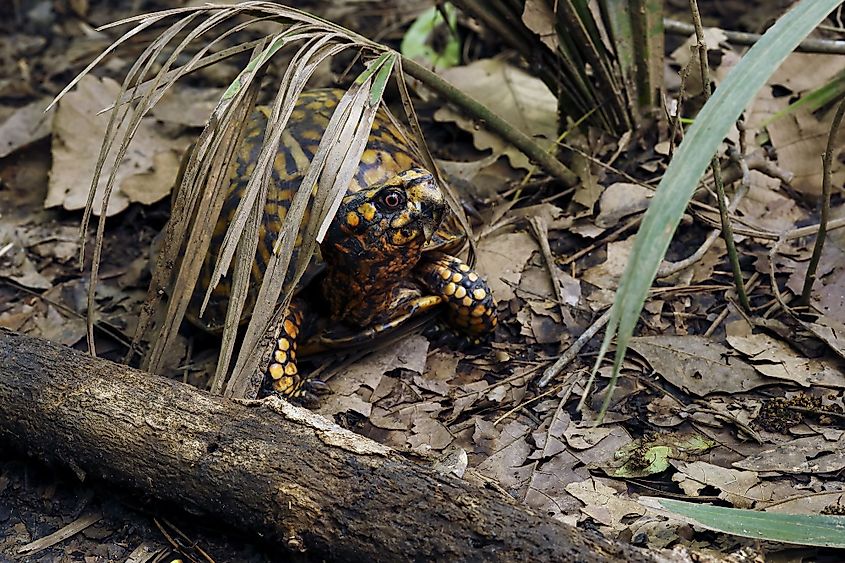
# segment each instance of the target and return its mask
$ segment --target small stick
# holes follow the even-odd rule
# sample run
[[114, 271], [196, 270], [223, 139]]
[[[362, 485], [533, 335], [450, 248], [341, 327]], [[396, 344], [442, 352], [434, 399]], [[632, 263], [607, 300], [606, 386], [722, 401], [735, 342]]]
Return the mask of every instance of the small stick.
[[546, 369], [538, 382], [538, 387], [544, 387], [556, 376], [560, 373], [562, 369], [574, 359], [581, 350], [595, 335], [600, 330], [607, 324], [610, 317], [610, 308], [605, 313], [594, 322], [560, 357], [555, 363]]
[[[837, 40], [811, 39], [806, 39], [797, 46], [795, 51], [808, 53], [831, 54], [845, 54], [845, 41]], [[753, 45], [762, 37], [758, 34], [725, 30], [721, 30], [728, 41], [737, 45]], [[663, 23], [665, 32], [677, 35], [690, 35], [696, 30], [693, 25], [664, 17]]]
[[831, 177], [832, 157], [835, 139], [845, 112], [845, 98], [840, 103], [834, 116], [828, 138], [826, 150], [823, 156], [823, 171], [822, 198], [819, 227], [812, 255], [808, 267], [799, 303], [804, 306], [809, 305], [813, 285], [815, 281], [818, 264], [820, 260], [825, 240], [829, 218], [831, 194]]

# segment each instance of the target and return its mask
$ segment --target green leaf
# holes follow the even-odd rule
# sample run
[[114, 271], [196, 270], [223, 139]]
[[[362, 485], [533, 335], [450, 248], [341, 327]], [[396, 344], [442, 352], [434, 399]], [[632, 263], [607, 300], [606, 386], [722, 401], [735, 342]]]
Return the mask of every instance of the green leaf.
[[614, 460], [605, 468], [609, 475], [622, 478], [640, 478], [656, 474], [666, 470], [670, 464], [669, 459], [686, 460], [692, 460], [715, 446], [715, 442], [698, 435], [687, 435], [672, 432], [657, 435], [650, 439], [638, 439], [623, 446], [614, 453]]
[[[591, 376], [592, 381], [615, 336], [617, 345], [610, 385], [614, 385], [650, 287], [675, 231], [700, 179], [721, 143], [744, 109], [781, 63], [804, 38], [834, 9], [840, 4], [840, 0], [803, 0], [776, 22], [747, 53], [734, 68], [697, 115], [662, 179], [651, 204], [643, 219], [626, 269], [621, 279], [602, 345]], [[601, 414], [606, 411], [612, 393], [608, 393]]]
[[641, 497], [640, 501], [645, 505], [666, 511], [690, 524], [707, 529], [743, 537], [801, 545], [836, 548], [845, 548], [845, 517], [818, 514], [804, 515], [764, 512], [707, 505], [654, 497]]
[[[457, 16], [455, 8], [449, 3], [445, 3], [441, 6], [442, 12], [435, 5], [423, 12], [414, 22], [403, 37], [400, 48], [401, 53], [406, 57], [439, 70], [456, 66], [460, 63], [461, 44], [456, 32]], [[440, 51], [432, 47], [432, 40], [438, 28], [443, 25], [447, 25], [445, 42]], [[446, 14], [448, 22], [444, 22], [442, 13]]]

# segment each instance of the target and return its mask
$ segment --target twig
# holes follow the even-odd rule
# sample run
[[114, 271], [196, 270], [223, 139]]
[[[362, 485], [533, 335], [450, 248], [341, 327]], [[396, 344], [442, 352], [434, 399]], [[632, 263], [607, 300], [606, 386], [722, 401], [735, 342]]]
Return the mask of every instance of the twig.
[[[795, 50], [799, 52], [829, 54], [845, 54], [845, 41], [817, 39], [804, 39]], [[734, 31], [721, 29], [728, 41], [738, 45], [753, 45], [762, 37], [758, 34]], [[663, 20], [665, 33], [688, 36], [694, 33], [695, 29], [694, 25], [667, 18]]]
[[559, 374], [562, 369], [574, 359], [581, 350], [595, 335], [599, 331], [606, 325], [610, 317], [610, 308], [583, 333], [578, 338], [558, 359], [555, 363], [546, 369], [538, 382], [538, 387], [545, 387], [555, 377]]
[[[41, 301], [60, 310], [68, 316], [78, 319], [85, 320], [84, 316], [68, 305], [45, 296], [45, 293], [40, 293], [29, 288], [10, 278], [0, 279], [0, 284], [5, 284], [19, 291], [24, 292]], [[131, 344], [128, 338], [119, 329], [105, 321], [96, 319], [94, 325], [95, 330], [99, 330], [104, 334], [112, 338], [123, 346], [128, 348]]]
[[710, 414], [719, 419], [735, 424], [738, 428], [742, 430], [751, 438], [759, 444], [763, 444], [763, 441], [759, 434], [746, 424], [741, 421], [736, 417], [727, 413], [716, 410], [696, 402], [687, 407], [687, 412], [696, 412]]
[[[714, 155], [711, 161], [711, 167], [716, 188], [723, 235], [726, 245], [729, 259], [733, 273], [739, 301], [743, 309], [750, 312], [750, 306], [744, 285], [741, 269], [733, 235], [731, 223], [726, 204], [726, 199], [718, 156]], [[698, 52], [703, 90], [705, 100], [710, 99], [711, 89], [706, 45], [704, 41], [704, 34], [698, 7], [697, 0], [690, 0], [689, 4], [693, 19], [697, 40], [696, 48]]]
[[[555, 393], [562, 389], [567, 384], [565, 382], [548, 390], [528, 400], [522, 402], [516, 406], [510, 409], [496, 419], [493, 424], [496, 426], [511, 415], [522, 409], [528, 405], [533, 403], [545, 397]], [[571, 389], [566, 395], [567, 396], [571, 393]]]
[[79, 517], [71, 523], [48, 535], [31, 542], [19, 548], [17, 552], [20, 555], [33, 555], [38, 552], [53, 546], [69, 538], [86, 529], [97, 522], [102, 519], [102, 513], [95, 511]]
[[548, 153], [528, 136], [515, 128], [476, 100], [416, 62], [402, 57], [402, 67], [406, 72], [449, 100], [471, 115], [484, 122], [485, 126], [516, 147], [536, 162], [548, 173], [557, 178], [567, 187], [571, 187], [578, 183], [578, 176], [556, 158]]
[[[721, 312], [702, 335], [705, 337], [710, 337], [718, 327], [727, 317], [730, 311], [729, 307], [725, 306]], [[753, 290], [759, 283], [760, 273], [755, 271], [748, 280], [747, 287], [749, 291]]]
[[[720, 233], [719, 229], [714, 229], [708, 236], [702, 245], [691, 255], [685, 259], [675, 262], [664, 261], [657, 273], [657, 279], [668, 277], [687, 268], [702, 259], [711, 246], [714, 244]], [[748, 174], [742, 174], [743, 185], [735, 192], [734, 197], [726, 211], [729, 215], [734, 213], [739, 204], [749, 189], [748, 182]], [[740, 160], [740, 165], [744, 164], [744, 160]], [[748, 170], [747, 165], [742, 168]]]
[[674, 155], [676, 144], [676, 136], [683, 138], [684, 130], [680, 123], [686, 94], [686, 85], [692, 66], [688, 64], [681, 69], [680, 76], [680, 86], [676, 105], [674, 109], [674, 115], [670, 116], [670, 125], [668, 158], [671, 159]]
[[833, 418], [837, 418], [841, 420], [845, 420], [845, 413], [844, 413], [821, 409], [814, 409], [796, 406], [786, 405], [784, 409], [805, 414], [813, 415], [821, 417], [822, 416], [829, 416]]
[[845, 113], [845, 98], [839, 104], [833, 119], [825, 152], [823, 156], [823, 170], [822, 197], [819, 227], [812, 254], [807, 270], [801, 295], [798, 305], [809, 305], [813, 286], [816, 279], [816, 273], [823, 249], [829, 218], [831, 194], [831, 174], [832, 158], [835, 138]]
[[642, 215], [637, 215], [618, 228], [607, 236], [596, 242], [557, 262], [561, 266], [569, 264], [590, 253], [600, 246], [613, 242], [620, 238], [627, 231], [639, 225], [642, 219]]
[[565, 313], [565, 307], [562, 292], [556, 271], [557, 267], [555, 263], [554, 257], [551, 251], [548, 238], [548, 225], [544, 218], [537, 216], [529, 217], [529, 224], [536, 240], [539, 244], [544, 261], [546, 266], [562, 317]]
[[[772, 231], [762, 231], [757, 229], [740, 227], [733, 230], [737, 233], [745, 236], [772, 241], [776, 241], [780, 240], [789, 241], [813, 235], [817, 233], [819, 229], [819, 224], [814, 224], [803, 227], [792, 229], [788, 231], [779, 233]], [[830, 221], [827, 226], [827, 230], [830, 231], [845, 227], [845, 217], [841, 217]], [[703, 215], [699, 215], [700, 219], [709, 224], [715, 225], [716, 222]]]
[[794, 317], [794, 313], [785, 300], [777, 284], [775, 268], [775, 258], [779, 251], [780, 246], [786, 241], [783, 237], [774, 243], [768, 254], [769, 266], [769, 274], [771, 289], [777, 303], [785, 313]]

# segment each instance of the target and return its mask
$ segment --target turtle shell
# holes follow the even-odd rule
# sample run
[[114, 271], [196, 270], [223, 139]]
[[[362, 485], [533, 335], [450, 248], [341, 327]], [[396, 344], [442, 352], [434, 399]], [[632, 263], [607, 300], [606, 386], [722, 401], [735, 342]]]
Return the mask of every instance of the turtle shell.
[[[343, 90], [331, 89], [304, 91], [296, 104], [286, 129], [283, 133], [273, 167], [264, 214], [259, 233], [259, 242], [252, 271], [244, 314], [245, 319], [253, 308], [262, 279], [287, 212], [324, 133], [334, 110], [343, 94]], [[225, 200], [198, 283], [186, 315], [193, 323], [211, 332], [218, 332], [223, 327], [231, 286], [231, 277], [227, 276], [215, 287], [203, 315], [199, 317], [200, 306], [211, 280], [214, 266], [225, 236], [259, 156], [271, 109], [261, 105], [254, 111], [249, 120], [230, 175], [231, 180]], [[384, 110], [380, 109], [376, 114], [368, 141], [357, 171], [348, 188], [347, 193], [355, 193], [386, 180], [411, 168], [422, 168], [421, 160], [403, 132], [394, 125]], [[439, 233], [435, 238], [438, 249], [450, 237], [447, 233]], [[313, 266], [318, 266], [319, 258], [315, 257]], [[295, 264], [297, 247], [291, 262]]]

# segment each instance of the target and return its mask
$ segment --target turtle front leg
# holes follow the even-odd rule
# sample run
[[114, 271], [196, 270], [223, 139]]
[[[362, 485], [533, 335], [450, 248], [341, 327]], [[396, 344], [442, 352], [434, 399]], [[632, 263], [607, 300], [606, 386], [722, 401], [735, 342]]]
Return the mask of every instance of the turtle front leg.
[[298, 337], [302, 328], [303, 318], [303, 305], [295, 299], [289, 306], [282, 320], [275, 329], [273, 349], [269, 364], [266, 369], [263, 388], [267, 394], [275, 393], [287, 398], [297, 398], [304, 394], [303, 385], [307, 382], [299, 373], [297, 363], [297, 356]]
[[492, 332], [497, 325], [496, 304], [491, 291], [485, 280], [460, 259], [444, 254], [437, 256], [426, 256], [418, 265], [415, 272], [421, 283], [434, 294], [442, 297], [448, 308], [448, 323], [458, 331], [474, 339], [480, 339]]

